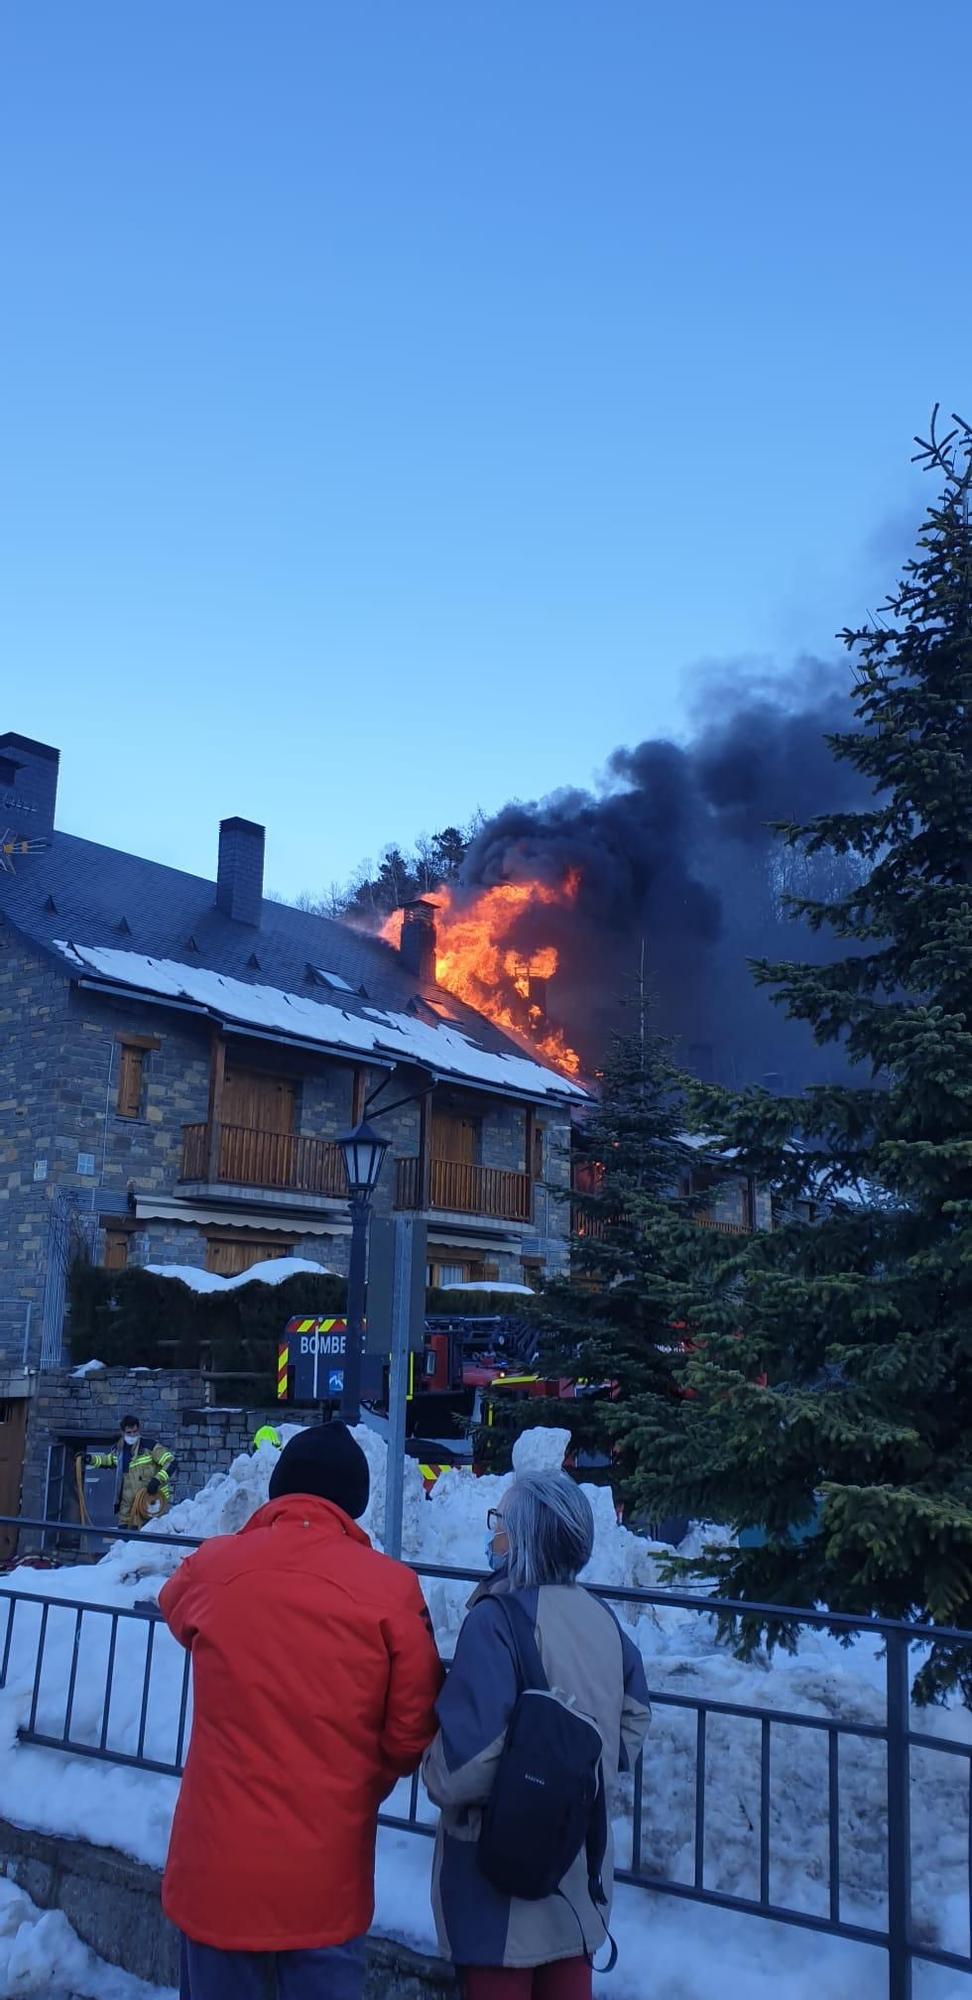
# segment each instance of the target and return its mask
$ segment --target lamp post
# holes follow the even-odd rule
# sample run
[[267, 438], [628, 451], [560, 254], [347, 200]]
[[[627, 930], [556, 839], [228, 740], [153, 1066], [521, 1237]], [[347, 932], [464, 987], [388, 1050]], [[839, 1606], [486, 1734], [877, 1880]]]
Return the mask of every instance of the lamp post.
[[351, 1235], [346, 1316], [347, 1322], [341, 1413], [342, 1420], [351, 1427], [359, 1422], [360, 1410], [368, 1224], [372, 1197], [378, 1182], [389, 1142], [363, 1120], [338, 1141], [345, 1167], [351, 1216]]

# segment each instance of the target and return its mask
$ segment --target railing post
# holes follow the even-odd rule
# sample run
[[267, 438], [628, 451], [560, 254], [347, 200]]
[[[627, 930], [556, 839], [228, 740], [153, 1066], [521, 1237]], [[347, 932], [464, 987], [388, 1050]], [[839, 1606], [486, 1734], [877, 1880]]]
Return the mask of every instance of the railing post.
[[910, 1777], [910, 1643], [905, 1633], [888, 1633], [886, 1661], [887, 1687], [887, 1765], [889, 2000], [912, 2000]]

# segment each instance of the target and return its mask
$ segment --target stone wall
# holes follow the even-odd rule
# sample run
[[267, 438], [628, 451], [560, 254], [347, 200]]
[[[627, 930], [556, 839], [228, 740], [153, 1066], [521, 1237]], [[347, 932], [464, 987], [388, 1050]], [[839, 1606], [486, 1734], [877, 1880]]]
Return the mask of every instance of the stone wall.
[[[34, 1831], [0, 1820], [0, 1873], [21, 1888], [41, 1910], [60, 1910], [84, 1943], [102, 1959], [155, 1986], [179, 1987], [179, 1941], [161, 1910], [159, 1873], [110, 1848]], [[391, 1939], [369, 1938], [364, 2000], [426, 2000], [427, 1995], [449, 2000], [459, 1992], [451, 1969], [441, 1961], [419, 1954]]]
[[0, 1299], [32, 1301], [38, 1333], [44, 1286], [49, 1217], [49, 1176], [58, 1168], [76, 1186], [76, 1154], [70, 1152], [70, 1135], [61, 1131], [56, 1113], [57, 1081], [62, 1063], [67, 1011], [67, 982], [52, 962], [27, 948], [0, 921]]
[[[215, 1472], [225, 1471], [234, 1458], [249, 1447], [254, 1432], [261, 1424], [280, 1422], [281, 1410], [207, 1406], [213, 1384], [198, 1371], [160, 1371], [108, 1369], [79, 1378], [62, 1368], [43, 1375], [29, 1410], [21, 1512], [32, 1519], [46, 1513], [51, 1453], [63, 1437], [107, 1440], [116, 1437], [121, 1416], [130, 1411], [139, 1414], [144, 1436], [164, 1441], [179, 1460], [173, 1496], [177, 1500], [196, 1494]], [[285, 1420], [294, 1421], [290, 1410]]]

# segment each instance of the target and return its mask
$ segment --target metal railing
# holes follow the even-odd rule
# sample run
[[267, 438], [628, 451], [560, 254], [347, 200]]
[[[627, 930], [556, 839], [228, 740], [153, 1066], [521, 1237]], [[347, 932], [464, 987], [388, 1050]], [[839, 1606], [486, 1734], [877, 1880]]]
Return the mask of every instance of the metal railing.
[[[887, 1954], [889, 2000], [911, 2000], [914, 1966], [923, 1962], [972, 1977], [972, 1741], [914, 1728], [910, 1708], [911, 1649], [931, 1647], [959, 1655], [959, 1665], [972, 1664], [972, 1632], [664, 1591], [601, 1587], [595, 1594], [622, 1609], [668, 1608], [708, 1617], [765, 1618], [849, 1638], [864, 1636], [883, 1642], [886, 1654], [884, 1720], [804, 1712], [656, 1687], [649, 1691], [653, 1709], [682, 1712], [689, 1724], [688, 1767], [692, 1772], [691, 1868], [684, 1880], [652, 1865], [646, 1855], [652, 1836], [651, 1737], [632, 1774], [630, 1847], [616, 1871], [618, 1880], [642, 1889], [881, 1949]], [[7, 1686], [15, 1640], [31, 1606], [37, 1626], [29, 1714], [19, 1733], [23, 1742], [176, 1777], [181, 1774], [191, 1717], [191, 1676], [188, 1656], [180, 1660], [162, 1705], [163, 1743], [159, 1742], [159, 1702], [153, 1710], [153, 1676], [158, 1670], [161, 1615], [155, 1605], [122, 1607], [0, 1586], [6, 1609], [0, 1658], [0, 1688]], [[914, 1751], [966, 1764], [961, 1790], [968, 1814], [966, 1889], [971, 1937], [966, 1952], [938, 1946], [921, 1932], [912, 1915], [911, 1793]], [[816, 1911], [775, 1892], [773, 1780], [774, 1731], [800, 1731], [826, 1748], [820, 1807], [826, 1831], [825, 1908]], [[714, 1735], [724, 1721], [758, 1729], [758, 1807], [753, 1820], [755, 1893], [733, 1893], [714, 1884], [708, 1864]], [[852, 1742], [883, 1749], [882, 1799], [886, 1815], [882, 1917], [872, 1923], [858, 1909], [848, 1914], [843, 1885], [842, 1803], [846, 1773], [841, 1749]], [[68, 1680], [57, 1689], [59, 1727], [39, 1721], [52, 1616], [63, 1612], [73, 1619]], [[103, 1681], [83, 1728], [76, 1725], [79, 1667], [86, 1627], [102, 1633]], [[410, 1782], [407, 1810], [382, 1812], [380, 1824], [430, 1838], [435, 1821], [423, 1816], [418, 1775]], [[127, 1678], [127, 1715], [135, 1749], [113, 1742], [113, 1704], [120, 1670]], [[412, 1566], [421, 1578], [463, 1584], [479, 1580], [477, 1572], [418, 1563]], [[151, 1535], [151, 1540], [193, 1549], [197, 1541], [176, 1535]], [[96, 1528], [89, 1532], [113, 1539], [146, 1540], [134, 1533]], [[64, 1523], [20, 1523], [52, 1529]]]

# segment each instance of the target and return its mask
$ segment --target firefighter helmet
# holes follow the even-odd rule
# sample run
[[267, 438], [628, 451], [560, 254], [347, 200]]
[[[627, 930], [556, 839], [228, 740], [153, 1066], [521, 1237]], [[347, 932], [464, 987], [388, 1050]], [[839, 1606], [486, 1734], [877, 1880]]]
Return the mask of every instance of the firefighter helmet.
[[272, 1425], [264, 1425], [257, 1429], [252, 1440], [254, 1449], [258, 1449], [262, 1446], [268, 1445], [279, 1451], [282, 1447], [282, 1439], [278, 1431]]

